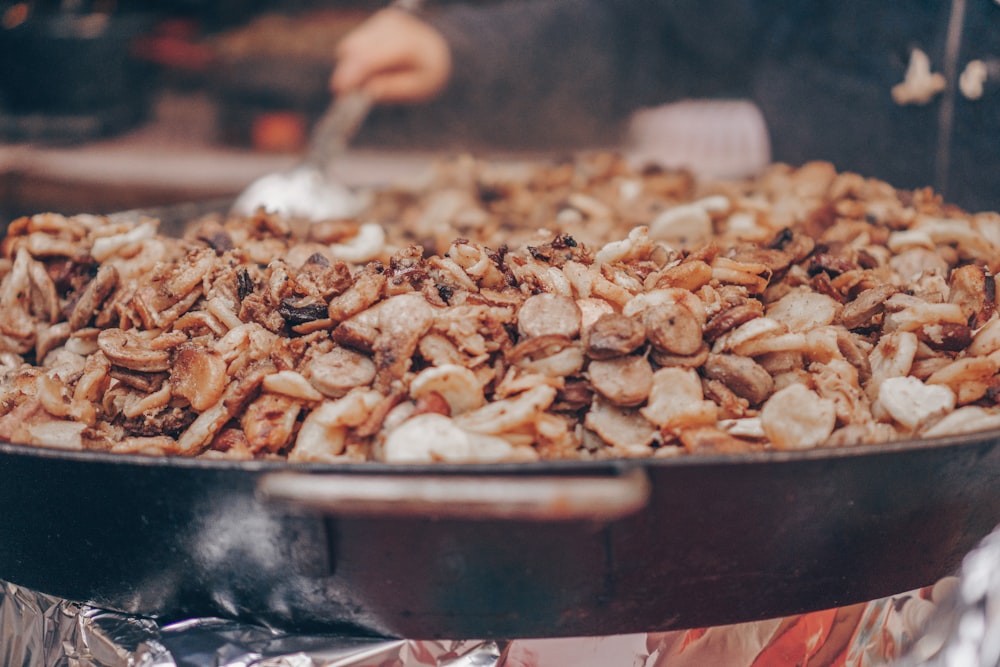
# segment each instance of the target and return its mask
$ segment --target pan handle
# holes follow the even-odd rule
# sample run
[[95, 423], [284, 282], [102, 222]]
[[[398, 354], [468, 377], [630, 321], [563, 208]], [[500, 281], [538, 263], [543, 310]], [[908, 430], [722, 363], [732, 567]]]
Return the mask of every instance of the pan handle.
[[635, 468], [616, 476], [558, 476], [448, 475], [316, 474], [289, 472], [267, 473], [258, 480], [257, 493], [263, 501], [326, 514], [418, 518], [416, 517], [549, 521], [587, 520], [607, 522], [633, 514], [647, 505], [650, 493], [649, 479], [643, 470]]

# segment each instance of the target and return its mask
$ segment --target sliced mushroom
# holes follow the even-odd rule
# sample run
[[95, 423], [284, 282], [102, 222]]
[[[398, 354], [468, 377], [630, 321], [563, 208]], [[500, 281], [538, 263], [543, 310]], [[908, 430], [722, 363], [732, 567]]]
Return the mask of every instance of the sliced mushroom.
[[391, 297], [382, 303], [378, 315], [379, 332], [373, 344], [374, 359], [377, 373], [376, 378], [377, 388], [384, 390], [388, 388], [392, 380], [401, 378], [410, 367], [413, 355], [422, 336], [430, 329], [435, 317], [434, 309], [421, 294], [409, 293]]
[[928, 437], [933, 437], [997, 429], [1000, 428], [1000, 415], [979, 406], [964, 406], [947, 415], [930, 426], [924, 434]]
[[467, 431], [450, 418], [440, 414], [426, 413], [411, 418], [389, 433], [383, 447], [383, 460], [388, 463], [433, 463], [438, 461], [457, 462], [487, 462], [500, 461], [512, 455], [513, 449], [510, 443], [500, 437]]
[[948, 352], [959, 352], [968, 348], [973, 338], [973, 329], [966, 325], [947, 322], [938, 323], [925, 325], [916, 331], [918, 338], [932, 349]]
[[549, 293], [540, 293], [527, 298], [519, 309], [517, 322], [519, 334], [528, 337], [550, 335], [558, 335], [573, 339], [579, 335], [581, 326], [581, 312], [575, 301], [570, 297]]
[[828, 325], [835, 321], [841, 309], [840, 303], [828, 296], [805, 289], [797, 289], [790, 292], [775, 302], [769, 305], [767, 309], [767, 317], [772, 319], [786, 326], [790, 332], [806, 332], [812, 329]]
[[98, 352], [88, 356], [85, 361], [83, 373], [77, 381], [74, 390], [73, 401], [88, 401], [94, 403], [99, 402], [101, 397], [107, 389], [110, 380], [109, 373], [111, 366], [109, 361], [103, 353]]
[[703, 425], [714, 425], [718, 418], [718, 408], [714, 402], [705, 400], [700, 378], [694, 370], [681, 368], [661, 368], [654, 373], [653, 384], [646, 407], [640, 408], [640, 413], [648, 420], [666, 432], [678, 432], [686, 428]]
[[883, 313], [886, 301], [897, 291], [895, 287], [885, 283], [881, 283], [860, 293], [852, 300], [844, 305], [839, 315], [839, 322], [849, 329], [871, 326], [878, 323], [877, 317]]
[[998, 386], [998, 362], [992, 357], [972, 357], [954, 360], [931, 374], [925, 381], [929, 384], [938, 384], [948, 386], [956, 396], [956, 403], [961, 406], [977, 401], [985, 396], [988, 391]]
[[1000, 349], [1000, 317], [992, 321], [976, 332], [968, 349], [968, 354], [972, 356], [984, 356], [990, 354]]
[[735, 437], [730, 433], [715, 426], [706, 425], [685, 429], [680, 432], [679, 438], [684, 447], [688, 452], [696, 454], [726, 454], [743, 453], [761, 449], [760, 444]]
[[917, 336], [911, 332], [895, 332], [881, 337], [878, 343], [869, 355], [869, 359], [872, 376], [867, 388], [869, 397], [874, 400], [878, 395], [880, 385], [886, 380], [893, 377], [908, 376], [917, 352], [918, 342]]
[[36, 319], [49, 323], [57, 322], [60, 314], [60, 305], [56, 288], [45, 267], [42, 263], [32, 260], [28, 266], [30, 290], [30, 309]]
[[171, 364], [171, 353], [166, 350], [155, 350], [150, 348], [148, 341], [131, 331], [114, 328], [102, 330], [99, 334], [97, 339], [98, 345], [107, 358], [114, 364], [132, 370], [146, 372], [157, 372], [170, 370]]
[[644, 356], [633, 355], [605, 360], [594, 360], [588, 365], [587, 373], [595, 390], [613, 404], [623, 406], [636, 406], [642, 404], [647, 398], [652, 387], [653, 377], [653, 370]]
[[827, 440], [832, 433], [836, 424], [836, 411], [833, 402], [820, 396], [802, 384], [793, 383], [774, 393], [763, 406], [760, 413], [761, 424], [768, 438], [776, 449], [806, 449], [818, 446]]
[[311, 385], [329, 398], [339, 398], [355, 387], [369, 386], [375, 378], [376, 370], [374, 362], [366, 356], [347, 348], [337, 347], [329, 352], [315, 357], [307, 363], [306, 373]]
[[308, 414], [304, 420], [289, 455], [289, 460], [300, 462], [334, 460], [344, 452], [348, 430], [352, 427], [360, 426], [383, 397], [380, 393], [371, 390], [355, 389], [340, 399], [324, 402]]
[[838, 332], [837, 341], [838, 350], [847, 362], [851, 364], [857, 371], [859, 382], [864, 387], [872, 377], [872, 370], [870, 361], [868, 355], [862, 348], [858, 336], [842, 329]]
[[654, 289], [677, 288], [691, 291], [695, 291], [708, 284], [712, 278], [712, 267], [703, 260], [689, 260], [670, 266], [650, 275], [645, 282], [646, 289]]
[[645, 327], [636, 319], [612, 312], [600, 317], [586, 332], [584, 336], [587, 356], [596, 360], [602, 360], [631, 354], [645, 342], [646, 336]]
[[309, 402], [321, 401], [323, 396], [305, 377], [296, 371], [286, 369], [266, 376], [262, 382], [262, 389], [267, 392], [279, 394], [292, 399]]
[[713, 342], [722, 335], [735, 328], [751, 320], [763, 316], [763, 306], [759, 300], [748, 300], [742, 303], [724, 309], [712, 316], [704, 326], [703, 337], [709, 342]]
[[129, 370], [121, 367], [111, 367], [108, 374], [111, 378], [116, 380], [123, 385], [144, 393], [151, 393], [160, 389], [169, 376], [166, 372], [150, 373]]
[[178, 349], [173, 363], [170, 367], [170, 385], [173, 393], [187, 400], [194, 410], [203, 411], [216, 404], [221, 398], [229, 379], [227, 375], [227, 365], [220, 354], [214, 350], [194, 345], [186, 345]]
[[35, 354], [37, 359], [44, 361], [47, 354], [54, 349], [64, 344], [69, 340], [71, 333], [69, 322], [64, 321], [50, 326], [44, 325], [40, 325], [37, 329], [35, 347]]
[[457, 425], [466, 430], [479, 433], [496, 435], [514, 431], [532, 423], [540, 413], [545, 411], [555, 400], [557, 393], [555, 388], [545, 385], [539, 385], [513, 397], [489, 403], [477, 409], [458, 416], [455, 421]]
[[905, 377], [887, 378], [880, 386], [878, 394], [878, 401], [894, 420], [908, 429], [913, 429], [932, 418], [945, 414], [955, 408], [956, 398], [954, 393], [948, 386], [936, 384], [925, 384], [915, 377]]
[[593, 403], [584, 420], [584, 426], [594, 432], [607, 444], [624, 449], [632, 449], [648, 447], [657, 439], [657, 429], [634, 409], [622, 407], [598, 397]]
[[381, 298], [386, 282], [386, 276], [370, 265], [359, 272], [352, 286], [330, 301], [328, 312], [329, 318], [335, 322], [342, 322], [368, 308]]
[[301, 403], [286, 396], [269, 393], [264, 393], [249, 404], [241, 416], [240, 421], [248, 446], [252, 452], [278, 453], [291, 442], [295, 432], [296, 422], [301, 409]]
[[457, 365], [446, 365], [437, 367], [430, 367], [420, 372], [410, 383], [410, 394], [413, 399], [419, 400], [430, 394], [436, 394], [445, 400], [450, 410], [450, 415], [454, 416], [482, 406], [485, 402], [483, 389], [475, 373], [465, 367]]
[[703, 345], [701, 322], [685, 305], [668, 303], [645, 309], [643, 314], [646, 336], [650, 342], [658, 351], [672, 355], [687, 356], [695, 354]]
[[706, 377], [720, 381], [737, 395], [748, 400], [751, 405], [759, 405], [769, 397], [774, 387], [774, 381], [770, 374], [759, 364], [751, 358], [727, 354], [710, 354], [703, 367], [703, 371]]
[[702, 366], [707, 359], [710, 353], [710, 349], [707, 343], [703, 343], [699, 349], [693, 354], [689, 355], [676, 355], [662, 352], [654, 347], [650, 350], [649, 355], [650, 359], [658, 366], [662, 368], [672, 367], [689, 368], [697, 368]]
[[949, 302], [958, 304], [967, 319], [968, 325], [976, 329], [986, 323], [996, 311], [996, 286], [994, 276], [981, 267], [970, 264], [955, 268], [949, 278], [949, 285], [950, 289]]

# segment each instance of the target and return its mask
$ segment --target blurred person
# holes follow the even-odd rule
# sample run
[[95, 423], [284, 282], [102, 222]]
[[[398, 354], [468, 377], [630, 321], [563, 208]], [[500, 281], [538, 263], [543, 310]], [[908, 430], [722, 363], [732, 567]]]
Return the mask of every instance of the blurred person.
[[396, 9], [381, 10], [342, 41], [330, 86], [336, 94], [364, 88], [384, 107], [385, 120], [416, 135], [438, 123], [451, 145], [480, 141], [500, 147], [615, 145], [635, 110], [691, 98], [750, 99], [762, 110], [769, 132], [773, 159], [793, 164], [828, 159], [838, 168], [881, 178], [902, 189], [933, 186], [949, 200], [972, 210], [1000, 209], [1000, 39], [1000, 5], [994, 0], [871, 2], [867, 0], [815, 0], [797, 3], [756, 0], [514, 0], [484, 4], [451, 4], [417, 15]]

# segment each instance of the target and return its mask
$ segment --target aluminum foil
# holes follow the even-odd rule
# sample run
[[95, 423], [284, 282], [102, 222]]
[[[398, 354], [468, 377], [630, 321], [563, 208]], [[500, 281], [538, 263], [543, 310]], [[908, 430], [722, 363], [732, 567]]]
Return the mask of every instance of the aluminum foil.
[[158, 628], [151, 620], [107, 612], [33, 591], [5, 582], [0, 583], [0, 663], [6, 667], [25, 666], [115, 667], [136, 665], [140, 661], [147, 665], [171, 665], [164, 658], [167, 652], [157, 640]]
[[39, 593], [5, 582], [0, 582], [0, 665], [7, 667], [424, 667], [495, 667], [502, 656], [500, 644], [490, 641], [418, 641], [337, 636], [283, 634], [268, 629], [215, 618], [194, 619], [162, 626], [151, 620], [106, 611]]
[[782, 664], [807, 664], [811, 667], [1000, 667], [1000, 530], [987, 538], [966, 558], [959, 577], [947, 577], [931, 587], [862, 604], [779, 619], [708, 628], [604, 637], [487, 641], [419, 641], [327, 635], [283, 634], [269, 629], [216, 618], [194, 619], [162, 626], [153, 620], [100, 610], [0, 581], [0, 665], [31, 667], [565, 667], [699, 667], [705, 665], [736, 667]]
[[1000, 667], [1000, 527], [988, 536], [964, 559], [958, 579], [943, 603], [938, 606], [925, 631], [905, 658], [899, 662], [898, 667]]

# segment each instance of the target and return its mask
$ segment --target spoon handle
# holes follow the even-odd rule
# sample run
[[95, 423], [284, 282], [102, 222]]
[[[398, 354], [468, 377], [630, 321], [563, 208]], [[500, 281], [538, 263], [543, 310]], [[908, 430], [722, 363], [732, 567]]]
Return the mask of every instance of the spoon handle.
[[372, 101], [367, 94], [360, 90], [338, 96], [317, 122], [311, 135], [305, 162], [323, 171], [326, 166], [343, 154], [349, 143], [360, 127], [372, 106]]
[[[325, 172], [325, 167], [345, 152], [350, 141], [357, 132], [373, 105], [373, 100], [361, 89], [337, 97], [320, 118], [314, 128], [310, 138], [305, 163]], [[408, 12], [417, 12], [422, 8], [423, 0], [395, 0], [388, 6]]]

